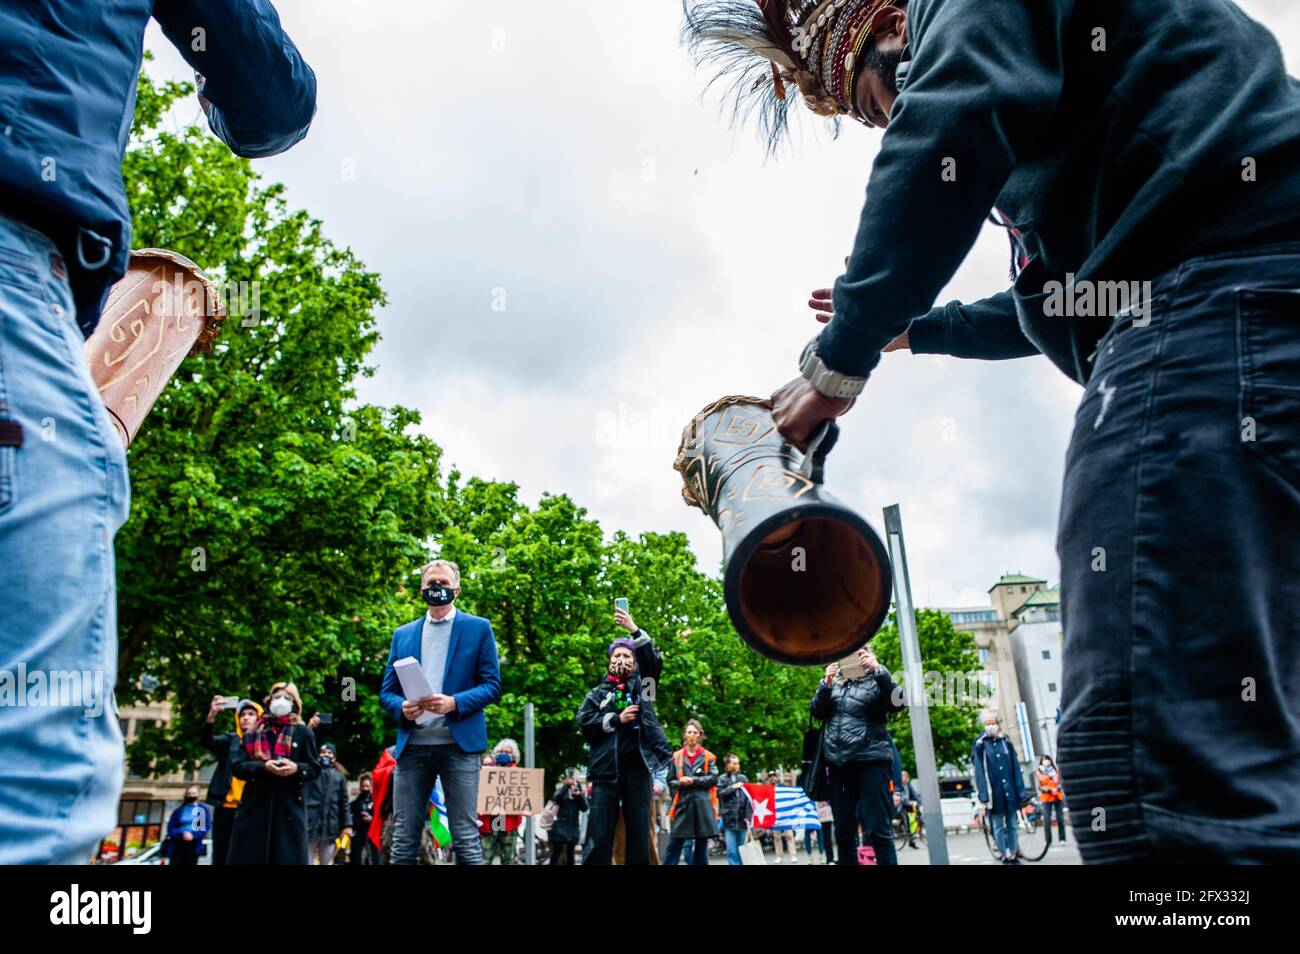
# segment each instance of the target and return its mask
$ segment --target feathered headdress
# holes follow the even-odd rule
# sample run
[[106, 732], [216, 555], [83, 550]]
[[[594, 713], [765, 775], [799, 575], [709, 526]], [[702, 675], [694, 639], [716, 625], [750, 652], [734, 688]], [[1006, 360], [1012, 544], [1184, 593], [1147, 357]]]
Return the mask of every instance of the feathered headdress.
[[701, 66], [713, 65], [717, 72], [708, 85], [729, 78], [728, 94], [734, 99], [732, 120], [757, 111], [760, 131], [773, 150], [788, 128], [789, 86], [797, 87], [806, 106], [817, 115], [834, 118], [857, 115], [853, 94], [856, 70], [875, 15], [892, 0], [683, 0], [685, 19], [683, 40]]

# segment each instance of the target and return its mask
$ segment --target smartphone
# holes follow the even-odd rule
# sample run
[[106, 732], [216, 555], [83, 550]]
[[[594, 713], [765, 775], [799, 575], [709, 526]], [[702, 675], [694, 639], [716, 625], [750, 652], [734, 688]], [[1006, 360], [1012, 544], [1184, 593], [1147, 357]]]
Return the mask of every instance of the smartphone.
[[239, 703], [239, 697], [236, 695], [221, 696], [221, 708], [225, 710], [232, 710], [236, 709]]
[[625, 613], [629, 613], [629, 600], [626, 598], [615, 598], [615, 604], [616, 610], [621, 610]]
[[329, 712], [316, 713], [321, 725], [331, 725], [333, 720], [333, 714]]

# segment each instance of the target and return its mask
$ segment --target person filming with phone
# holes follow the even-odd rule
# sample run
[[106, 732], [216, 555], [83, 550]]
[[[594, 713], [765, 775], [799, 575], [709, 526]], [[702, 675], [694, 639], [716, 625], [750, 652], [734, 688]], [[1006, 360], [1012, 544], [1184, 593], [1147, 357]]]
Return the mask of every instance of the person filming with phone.
[[[249, 699], [218, 695], [213, 697], [202, 731], [201, 744], [217, 759], [208, 787], [206, 801], [213, 813], [212, 850], [211, 864], [225, 866], [235, 816], [246, 782], [233, 776], [232, 765], [241, 748], [244, 735], [256, 726], [263, 713], [262, 707]], [[222, 711], [235, 711], [234, 731], [217, 733], [214, 722]]]
[[672, 750], [655, 712], [655, 686], [662, 671], [662, 659], [652, 640], [633, 622], [624, 601], [617, 601], [614, 621], [636, 638], [617, 638], [608, 648], [606, 675], [587, 695], [575, 719], [590, 748], [588, 777], [592, 784], [588, 830], [590, 852], [584, 852], [583, 864], [606, 865], [612, 864], [615, 830], [621, 810], [626, 838], [624, 859], [627, 865], [650, 865], [653, 795], [665, 789]]
[[858, 864], [857, 833], [859, 819], [879, 865], [898, 864], [890, 826], [893, 813], [891, 783], [893, 751], [886, 725], [887, 719], [904, 708], [902, 693], [885, 666], [881, 665], [868, 646], [857, 650], [856, 665], [841, 667], [841, 663], [831, 663], [810, 704], [812, 717], [826, 721], [822, 737], [823, 755], [829, 768], [830, 795], [839, 864]]

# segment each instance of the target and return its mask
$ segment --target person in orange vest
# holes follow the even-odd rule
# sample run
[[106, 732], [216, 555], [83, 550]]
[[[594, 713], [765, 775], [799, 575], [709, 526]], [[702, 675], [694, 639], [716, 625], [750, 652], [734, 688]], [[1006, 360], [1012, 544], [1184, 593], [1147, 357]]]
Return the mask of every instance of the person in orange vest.
[[1050, 756], [1045, 754], [1040, 757], [1036, 773], [1040, 800], [1043, 806], [1048, 846], [1052, 841], [1051, 824], [1054, 813], [1057, 821], [1060, 841], [1063, 845], [1067, 840], [1064, 813], [1064, 798], [1059, 773], [1054, 762]]
[[684, 746], [673, 754], [673, 776], [668, 783], [674, 792], [670, 813], [671, 833], [664, 865], [671, 866], [678, 864], [683, 848], [688, 840], [694, 844], [690, 865], [708, 865], [709, 838], [717, 837], [719, 829], [717, 791], [718, 773], [716, 756], [703, 747], [704, 732], [700, 721], [691, 718], [684, 729]]

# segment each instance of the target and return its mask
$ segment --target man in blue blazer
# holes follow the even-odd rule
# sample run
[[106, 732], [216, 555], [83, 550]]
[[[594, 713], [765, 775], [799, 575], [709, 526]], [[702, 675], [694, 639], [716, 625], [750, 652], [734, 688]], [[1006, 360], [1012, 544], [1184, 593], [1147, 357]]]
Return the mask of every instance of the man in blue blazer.
[[[398, 722], [393, 797], [394, 825], [391, 858], [393, 864], [417, 864], [422, 831], [429, 818], [429, 797], [441, 776], [453, 846], [458, 864], [482, 864], [482, 855], [477, 826], [477, 793], [481, 753], [488, 749], [484, 709], [501, 697], [497, 650], [491, 624], [485, 619], [457, 611], [453, 604], [460, 591], [460, 572], [455, 563], [437, 559], [422, 570], [421, 593], [430, 608], [424, 616], [395, 630], [380, 695], [381, 706]], [[419, 662], [434, 692], [419, 699], [406, 699], [395, 671], [394, 662], [411, 656]], [[425, 711], [434, 715], [424, 726], [415, 722]]]

